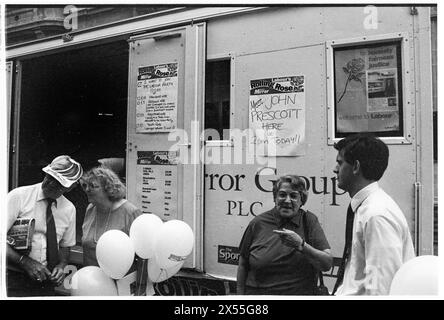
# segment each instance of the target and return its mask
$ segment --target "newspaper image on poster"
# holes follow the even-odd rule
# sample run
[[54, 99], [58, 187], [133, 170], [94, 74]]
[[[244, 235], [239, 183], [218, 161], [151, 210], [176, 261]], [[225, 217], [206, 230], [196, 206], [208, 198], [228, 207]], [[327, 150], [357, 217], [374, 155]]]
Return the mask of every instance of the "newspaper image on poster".
[[170, 63], [151, 66], [139, 67], [138, 71], [136, 103], [136, 133], [146, 133], [169, 132], [175, 130], [177, 126], [177, 106], [178, 84], [178, 63]]
[[397, 96], [397, 69], [379, 69], [377, 70], [367, 70], [367, 96], [368, 94], [367, 103], [367, 112], [383, 112], [392, 111], [390, 112], [398, 111]]
[[250, 148], [254, 148], [254, 153], [263, 156], [286, 156], [303, 155], [305, 151], [305, 77], [302, 75], [294, 76], [250, 80], [249, 112], [249, 127], [252, 133], [250, 137]]
[[400, 90], [401, 73], [400, 48], [399, 43], [394, 43], [335, 49], [334, 53], [336, 120], [336, 132], [341, 133], [366, 132], [392, 133], [396, 134], [401, 128], [402, 97]]
[[149, 213], [158, 215], [164, 221], [177, 218], [177, 201], [178, 203], [177, 175], [178, 151], [137, 151], [137, 169], [138, 173], [136, 179], [139, 192], [139, 203], [142, 213]]

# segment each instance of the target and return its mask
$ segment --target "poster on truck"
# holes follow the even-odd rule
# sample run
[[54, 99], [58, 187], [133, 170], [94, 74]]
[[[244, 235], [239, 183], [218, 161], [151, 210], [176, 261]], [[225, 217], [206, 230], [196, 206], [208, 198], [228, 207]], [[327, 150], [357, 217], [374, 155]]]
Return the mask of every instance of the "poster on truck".
[[398, 112], [397, 95], [397, 70], [393, 68], [389, 69], [367, 70], [367, 112]]
[[177, 204], [178, 200], [177, 179], [177, 174], [178, 152], [164, 151], [137, 151], [137, 175], [136, 180], [137, 184], [139, 209], [144, 213], [155, 214], [165, 221], [177, 218]]
[[392, 132], [401, 130], [400, 116], [402, 99], [400, 90], [401, 72], [400, 49], [398, 44], [382, 44], [378, 45], [353, 47], [336, 49], [334, 54], [335, 82], [336, 122], [337, 133], [366, 132]]
[[254, 154], [262, 156], [290, 156], [303, 155], [305, 152], [304, 146], [305, 138], [305, 79], [304, 75], [259, 79], [250, 81], [249, 111], [250, 149]]
[[178, 84], [178, 63], [168, 63], [138, 68], [136, 105], [136, 133], [147, 133], [170, 132], [176, 129], [177, 125], [177, 106]]

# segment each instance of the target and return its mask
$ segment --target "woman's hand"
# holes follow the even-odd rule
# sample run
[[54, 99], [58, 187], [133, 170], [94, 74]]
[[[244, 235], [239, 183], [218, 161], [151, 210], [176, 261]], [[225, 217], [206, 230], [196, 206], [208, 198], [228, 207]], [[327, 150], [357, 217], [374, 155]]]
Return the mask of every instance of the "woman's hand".
[[332, 265], [333, 258], [329, 249], [322, 251], [315, 248], [310, 245], [303, 240], [296, 232], [285, 229], [280, 230], [273, 230], [273, 232], [279, 234], [281, 238], [283, 243], [288, 246], [297, 248], [301, 252], [303, 252], [305, 256], [312, 264], [316, 269], [324, 271], [331, 269]]
[[280, 237], [283, 243], [284, 244], [290, 247], [296, 248], [300, 251], [302, 251], [302, 247], [304, 243], [304, 240], [295, 232], [294, 231], [283, 228], [282, 230], [273, 230], [273, 232], [279, 234]]

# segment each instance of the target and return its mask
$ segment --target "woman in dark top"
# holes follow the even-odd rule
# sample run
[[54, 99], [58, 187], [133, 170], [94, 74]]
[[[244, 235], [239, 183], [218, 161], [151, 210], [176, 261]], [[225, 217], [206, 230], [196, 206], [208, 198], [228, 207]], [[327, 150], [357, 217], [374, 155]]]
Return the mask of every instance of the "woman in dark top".
[[[275, 207], [270, 210], [259, 215], [250, 222], [244, 234], [239, 247], [240, 251], [239, 263], [237, 275], [237, 293], [241, 295], [313, 295], [316, 284], [318, 271], [328, 271], [332, 265], [332, 256], [330, 252], [330, 247], [316, 216], [312, 213], [300, 208], [306, 203], [308, 194], [304, 179], [294, 175], [287, 175], [279, 178], [274, 185], [273, 192]], [[308, 235], [308, 239], [304, 239], [304, 234]]]

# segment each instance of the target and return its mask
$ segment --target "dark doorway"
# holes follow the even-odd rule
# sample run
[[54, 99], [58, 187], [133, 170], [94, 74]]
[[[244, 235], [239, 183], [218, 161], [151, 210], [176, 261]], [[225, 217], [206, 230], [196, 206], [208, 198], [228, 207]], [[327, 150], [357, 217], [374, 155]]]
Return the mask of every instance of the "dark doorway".
[[[46, 166], [56, 156], [66, 154], [79, 161], [86, 170], [98, 164], [98, 160], [104, 158], [118, 158], [125, 159], [128, 76], [128, 45], [125, 40], [113, 43], [80, 49], [29, 59], [22, 61], [22, 73], [19, 129], [18, 186], [41, 182], [43, 177], [42, 167]], [[78, 214], [77, 226], [81, 228], [85, 206], [85, 199], [79, 187], [66, 196], [71, 199], [77, 208]], [[119, 173], [124, 176], [124, 171]]]

